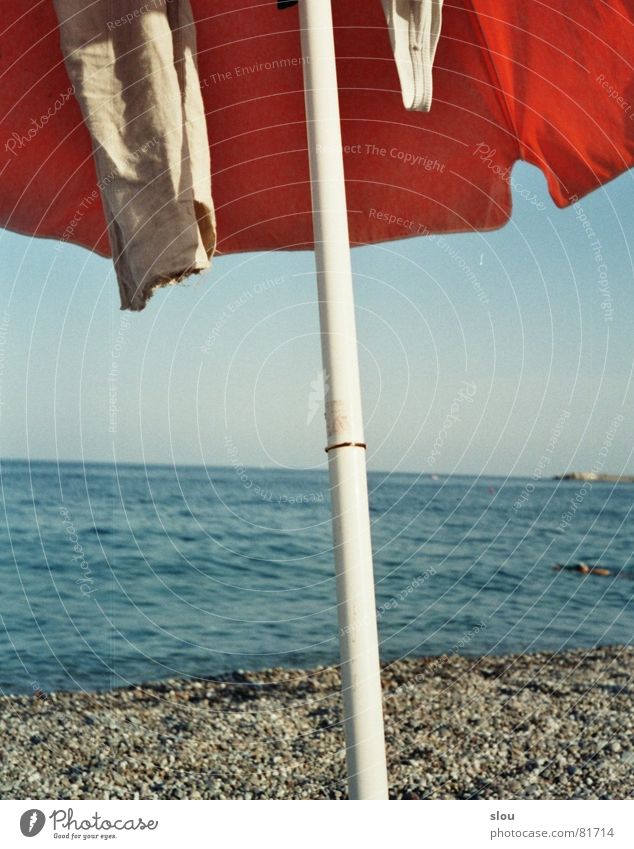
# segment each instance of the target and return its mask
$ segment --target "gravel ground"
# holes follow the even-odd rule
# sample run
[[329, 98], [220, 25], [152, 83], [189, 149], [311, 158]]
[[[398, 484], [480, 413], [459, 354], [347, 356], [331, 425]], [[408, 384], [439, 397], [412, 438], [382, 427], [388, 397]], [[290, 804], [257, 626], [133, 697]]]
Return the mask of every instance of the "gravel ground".
[[[271, 670], [200, 681], [173, 680], [103, 693], [39, 693], [32, 697], [0, 697], [0, 794], [2, 798], [106, 799], [345, 798], [345, 766], [337, 669], [320, 668], [312, 670]], [[401, 799], [634, 798], [634, 648], [612, 647], [570, 652], [475, 658], [447, 656], [393, 662], [382, 670], [391, 797]]]

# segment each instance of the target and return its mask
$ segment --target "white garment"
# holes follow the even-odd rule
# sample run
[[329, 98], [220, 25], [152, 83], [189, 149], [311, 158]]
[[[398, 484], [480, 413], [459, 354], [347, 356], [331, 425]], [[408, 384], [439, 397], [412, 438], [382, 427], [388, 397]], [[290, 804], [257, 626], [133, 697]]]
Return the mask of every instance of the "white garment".
[[153, 291], [207, 268], [215, 247], [216, 227], [211, 193], [210, 158], [204, 107], [197, 73], [195, 28], [189, 0], [149, 0], [140, 6], [127, 0], [55, 0], [66, 67], [92, 139], [96, 169], [120, 292], [122, 309], [142, 310]]
[[432, 68], [441, 29], [442, 11], [443, 0], [382, 0], [399, 77], [404, 105], [407, 110], [430, 111], [432, 98]]

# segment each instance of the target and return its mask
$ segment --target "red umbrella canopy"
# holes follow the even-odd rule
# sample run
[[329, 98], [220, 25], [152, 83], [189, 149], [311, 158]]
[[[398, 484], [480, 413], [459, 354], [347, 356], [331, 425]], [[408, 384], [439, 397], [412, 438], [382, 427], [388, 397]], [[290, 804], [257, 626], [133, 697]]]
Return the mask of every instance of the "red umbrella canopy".
[[[430, 232], [454, 232], [501, 227], [511, 214], [512, 163], [521, 159], [542, 168], [555, 204], [565, 206], [627, 169], [634, 161], [634, 5], [631, 0], [595, 3], [561, 0], [445, 0], [442, 33], [435, 60], [433, 105], [430, 114], [405, 111], [380, 0], [334, 5], [351, 243], [362, 244]], [[191, 0], [197, 29], [199, 73], [207, 117], [220, 253], [260, 249], [311, 248], [312, 226], [301, 57], [297, 9], [278, 11], [274, 2]], [[110, 251], [91, 153], [91, 142], [72, 93], [59, 46], [58, 24], [51, 3], [17, 0], [4, 9], [0, 47], [0, 137], [4, 161], [0, 174], [0, 225], [27, 234], [59, 238], [73, 225], [70, 240], [108, 255]]]

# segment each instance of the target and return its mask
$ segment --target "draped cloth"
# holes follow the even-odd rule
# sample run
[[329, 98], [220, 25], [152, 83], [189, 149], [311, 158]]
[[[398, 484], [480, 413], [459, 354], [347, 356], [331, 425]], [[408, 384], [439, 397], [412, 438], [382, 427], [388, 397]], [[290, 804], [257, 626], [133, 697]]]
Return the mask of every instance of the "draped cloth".
[[204, 109], [197, 72], [195, 29], [189, 3], [178, 0], [151, 0], [144, 8], [131, 6], [129, 0], [100, 0], [87, 4], [82, 0], [55, 0], [67, 71], [93, 145], [98, 182], [123, 309], [141, 310], [155, 290], [206, 268], [215, 246], [215, 220], [211, 195], [210, 160]]

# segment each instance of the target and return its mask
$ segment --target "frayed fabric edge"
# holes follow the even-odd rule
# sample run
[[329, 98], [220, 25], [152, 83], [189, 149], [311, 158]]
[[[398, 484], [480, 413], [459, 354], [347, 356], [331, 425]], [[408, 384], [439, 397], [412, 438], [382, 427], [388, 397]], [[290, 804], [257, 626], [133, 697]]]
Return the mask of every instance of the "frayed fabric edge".
[[154, 294], [160, 289], [179, 284], [187, 278], [191, 276], [198, 275], [206, 270], [210, 267], [210, 262], [205, 265], [197, 266], [193, 266], [179, 272], [162, 276], [144, 285], [141, 291], [135, 294], [133, 298], [121, 303], [121, 311], [131, 311], [138, 312], [143, 311]]

